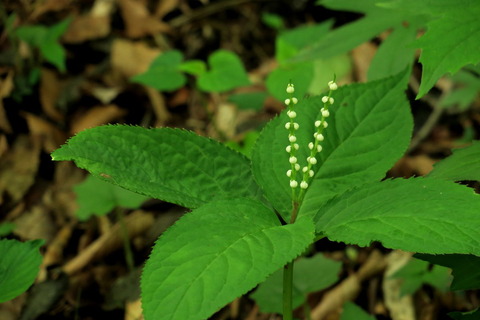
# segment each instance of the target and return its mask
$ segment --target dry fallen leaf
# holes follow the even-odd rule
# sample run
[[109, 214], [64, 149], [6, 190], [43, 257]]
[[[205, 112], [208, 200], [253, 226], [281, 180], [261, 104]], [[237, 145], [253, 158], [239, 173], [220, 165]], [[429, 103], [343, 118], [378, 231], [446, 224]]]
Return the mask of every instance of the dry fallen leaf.
[[146, 4], [135, 0], [119, 0], [118, 2], [120, 7], [122, 16], [124, 20], [126, 29], [126, 36], [130, 38], [137, 38], [149, 35], [154, 35], [158, 33], [170, 31], [169, 25], [159, 21], [152, 16], [151, 15], [146, 7]]
[[125, 110], [119, 108], [117, 105], [112, 104], [108, 105], [96, 106], [84, 113], [77, 119], [72, 123], [71, 128], [71, 135], [88, 128], [91, 128], [111, 122], [118, 119], [126, 114]]
[[367, 82], [367, 75], [368, 69], [375, 54], [378, 48], [371, 42], [367, 42], [360, 45], [351, 51], [351, 55], [353, 62], [355, 72], [358, 82]]
[[0, 205], [3, 201], [6, 193], [14, 204], [22, 198], [34, 182], [36, 174], [38, 169], [40, 152], [40, 140], [37, 138], [30, 137], [23, 135], [19, 135], [11, 147], [9, 152], [5, 156], [0, 159]]
[[110, 86], [123, 85], [125, 80], [133, 76], [146, 71], [154, 59], [160, 54], [161, 50], [148, 47], [145, 43], [132, 41], [121, 39], [117, 39], [113, 41], [111, 53], [111, 60], [112, 74], [109, 75], [111, 79]]
[[62, 88], [62, 81], [58, 78], [57, 73], [44, 67], [41, 71], [40, 90], [40, 99], [43, 111], [52, 119], [60, 123], [63, 119], [63, 116], [56, 107], [56, 104], [61, 92]]
[[107, 37], [111, 30], [111, 16], [115, 8], [115, 5], [114, 1], [106, 0], [96, 0], [91, 9], [87, 14], [76, 16], [70, 24], [68, 29], [61, 39], [68, 43], [80, 43], [88, 40], [92, 40]]

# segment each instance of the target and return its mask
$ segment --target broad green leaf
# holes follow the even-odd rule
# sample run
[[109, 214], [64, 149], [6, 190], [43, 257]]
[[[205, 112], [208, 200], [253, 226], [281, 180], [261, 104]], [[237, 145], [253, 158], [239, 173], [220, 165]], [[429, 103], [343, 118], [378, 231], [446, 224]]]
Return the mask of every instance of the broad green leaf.
[[385, 247], [413, 252], [435, 254], [447, 254], [452, 253], [480, 255], [480, 219], [477, 211], [480, 206], [480, 196], [474, 193], [472, 189], [451, 182], [429, 178], [415, 178], [413, 179], [398, 179], [368, 184], [348, 191], [330, 201], [318, 209], [318, 213], [315, 219], [318, 233], [325, 235], [331, 240], [362, 246], [367, 246], [374, 241], [380, 241]]
[[43, 58], [54, 65], [62, 72], [66, 71], [65, 62], [66, 56], [65, 51], [58, 41], [61, 36], [65, 33], [72, 20], [70, 17], [52, 26], [48, 27], [38, 25], [18, 27], [15, 34], [22, 40], [33, 46], [39, 48]]
[[352, 65], [350, 56], [346, 54], [336, 56], [326, 59], [318, 59], [312, 62], [312, 68], [314, 72], [314, 76], [310, 83], [308, 90], [308, 94], [313, 95], [320, 95], [323, 91], [327, 89], [327, 83], [333, 79], [331, 78], [335, 75], [337, 79], [340, 79], [351, 72], [352, 68]]
[[480, 289], [480, 257], [469, 255], [452, 254], [450, 255], [438, 255], [416, 254], [415, 257], [429, 262], [435, 264], [447, 267], [452, 269], [453, 280], [451, 284], [451, 290], [461, 290]]
[[12, 240], [2, 239], [0, 243], [0, 303], [13, 299], [28, 289], [33, 283], [38, 273], [40, 265], [42, 261], [42, 256], [38, 249], [44, 244], [44, 240], [36, 240], [25, 242], [20, 242], [16, 240]]
[[253, 130], [248, 132], [247, 132], [244, 136], [241, 142], [232, 141], [228, 141], [224, 144], [226, 145], [234, 150], [235, 150], [243, 154], [249, 158], [251, 158], [251, 156], [252, 150], [260, 133], [257, 131]]
[[421, 62], [423, 67], [421, 83], [417, 97], [417, 99], [425, 95], [434, 85], [439, 78], [447, 73], [455, 73], [462, 67], [471, 63], [475, 64], [480, 62], [480, 43], [479, 39], [480, 31], [480, 23], [478, 18], [480, 15], [480, 2], [476, 1], [454, 1], [457, 5], [450, 10], [444, 10], [441, 18], [433, 20], [428, 23], [428, 30], [421, 38], [416, 41], [415, 45], [422, 49], [419, 61]]
[[7, 222], [3, 222], [5, 223], [0, 223], [0, 237], [5, 236], [11, 233], [16, 227], [17, 226], [13, 223]]
[[246, 110], [254, 110], [258, 111], [263, 108], [264, 102], [267, 97], [267, 93], [263, 92], [249, 92], [247, 93], [243, 93], [233, 94], [229, 96], [228, 101], [235, 103], [239, 109]]
[[65, 72], [66, 68], [65, 62], [66, 54], [64, 49], [57, 41], [51, 41], [40, 44], [39, 48], [42, 55], [45, 59], [47, 61], [54, 65], [60, 72]]
[[430, 269], [428, 262], [416, 259], [411, 259], [408, 263], [392, 275], [391, 278], [397, 278], [402, 280], [400, 287], [400, 296], [409, 295], [413, 294], [425, 283], [430, 285], [440, 290], [445, 291], [447, 290], [451, 282], [450, 269], [440, 266], [435, 266]]
[[282, 17], [274, 13], [262, 12], [261, 19], [264, 24], [272, 28], [277, 30], [281, 30], [285, 28], [284, 22]]
[[130, 79], [132, 82], [139, 83], [149, 86], [158, 90], [171, 91], [181, 88], [186, 83], [186, 76], [179, 70], [183, 59], [183, 54], [177, 50], [172, 50], [161, 54], [152, 62], [149, 68], [146, 72], [135, 76]]
[[478, 320], [480, 317], [480, 308], [478, 308], [474, 310], [469, 312], [451, 312], [447, 314], [453, 319], [456, 320]]
[[108, 125], [85, 130], [73, 137], [63, 146], [52, 153], [52, 159], [57, 161], [73, 160], [78, 167], [86, 169], [96, 176], [135, 192], [190, 208], [195, 208], [216, 198], [235, 197], [257, 197], [258, 188], [253, 179], [248, 159], [218, 142], [184, 130], [165, 128], [148, 129], [134, 126]]
[[467, 66], [454, 75], [449, 78], [453, 83], [453, 89], [442, 98], [440, 102], [440, 106], [447, 108], [453, 107], [457, 110], [463, 111], [469, 108], [474, 102], [480, 91], [480, 78], [479, 74], [480, 70], [480, 65], [475, 66]]
[[321, 58], [327, 58], [348, 52], [357, 46], [373, 38], [388, 28], [395, 27], [401, 25], [403, 21], [411, 19], [403, 11], [388, 9], [377, 6], [377, 0], [369, 0], [355, 1], [349, 0], [345, 1], [333, 0], [325, 0], [318, 3], [330, 9], [346, 11], [354, 11], [363, 13], [365, 16], [353, 22], [340, 27], [332, 31], [320, 41], [302, 50], [292, 59], [296, 61], [302, 61]]
[[363, 309], [352, 302], [346, 302], [343, 307], [342, 313], [340, 317], [340, 320], [374, 320], [377, 319], [373, 316], [369, 314], [364, 310]]
[[[332, 94], [336, 102], [330, 109], [329, 125], [324, 134], [323, 151], [317, 155], [317, 163], [314, 167], [315, 176], [307, 191], [304, 201], [300, 209], [301, 214], [315, 214], [319, 206], [334, 196], [357, 185], [382, 179], [387, 171], [402, 155], [411, 140], [412, 120], [408, 104], [403, 93], [406, 83], [406, 73], [365, 84], [356, 84], [340, 88]], [[252, 168], [255, 178], [272, 204], [285, 218], [289, 217], [291, 210], [291, 191], [286, 173], [290, 166], [288, 160], [289, 154], [284, 150], [288, 143], [288, 132], [284, 126], [288, 119], [284, 111], [280, 116], [273, 120], [264, 128], [253, 151], [252, 158]], [[306, 165], [306, 159], [309, 154], [308, 143], [313, 140], [314, 124], [319, 115], [322, 105], [321, 96], [299, 101], [295, 108], [297, 115], [295, 120], [301, 126], [297, 133], [297, 142], [300, 146], [297, 157], [301, 166]]]
[[395, 75], [403, 70], [407, 67], [411, 67], [414, 59], [415, 49], [410, 44], [416, 39], [417, 29], [415, 26], [410, 24], [411, 25], [405, 26], [401, 25], [394, 29], [390, 35], [384, 40], [375, 55], [370, 65], [368, 72], [368, 80], [377, 80], [386, 77]]
[[15, 35], [20, 39], [33, 46], [39, 47], [44, 40], [48, 31], [47, 27], [39, 25], [34, 25], [30, 26], [24, 26], [18, 27], [15, 31]]
[[310, 219], [300, 219], [295, 224], [281, 225], [275, 213], [256, 201], [244, 199], [234, 199], [211, 202], [185, 215], [159, 238], [145, 266], [142, 277], [142, 303], [146, 320], [177, 319], [193, 320], [206, 318], [235, 298], [247, 292], [273, 272], [302, 253], [313, 240], [313, 226]]
[[112, 211], [116, 207], [120, 207], [134, 209], [138, 208], [148, 198], [144, 196], [127, 190], [97, 178], [95, 176], [89, 175], [85, 181], [73, 188], [77, 196], [77, 201], [79, 208], [75, 214], [81, 220], [87, 220], [93, 215], [104, 215]]
[[218, 92], [228, 91], [237, 87], [249, 85], [250, 83], [242, 62], [236, 54], [232, 52], [224, 50], [219, 50], [210, 55], [208, 59], [210, 70], [200, 75], [198, 79], [199, 88], [205, 91]]
[[182, 71], [196, 76], [200, 76], [206, 72], [206, 63], [200, 60], [190, 60], [184, 62], [179, 65], [178, 69]]
[[[303, 258], [296, 261], [294, 266], [293, 285], [293, 308], [295, 309], [305, 303], [308, 294], [317, 291], [323, 290], [338, 281], [338, 273], [340, 272], [342, 263], [326, 258], [323, 255], [319, 254], [311, 258]], [[259, 285], [257, 289], [250, 297], [254, 299], [259, 306], [261, 312], [268, 313], [276, 313], [283, 314], [282, 296], [283, 292], [283, 269], [280, 269], [269, 277], [266, 281]]]
[[333, 24], [333, 21], [327, 21], [323, 23], [312, 25], [304, 25], [281, 33], [276, 39], [275, 46], [276, 44], [275, 52], [275, 56], [279, 63], [282, 64], [288, 59], [292, 57], [299, 52], [299, 50], [309, 47], [320, 41], [324, 37], [325, 37]]
[[441, 161], [435, 164], [433, 169], [428, 176], [434, 178], [456, 181], [467, 180], [475, 180], [480, 181], [480, 164], [479, 160], [480, 154], [480, 141], [475, 141], [472, 145], [468, 147], [460, 149], [454, 149], [452, 155]]

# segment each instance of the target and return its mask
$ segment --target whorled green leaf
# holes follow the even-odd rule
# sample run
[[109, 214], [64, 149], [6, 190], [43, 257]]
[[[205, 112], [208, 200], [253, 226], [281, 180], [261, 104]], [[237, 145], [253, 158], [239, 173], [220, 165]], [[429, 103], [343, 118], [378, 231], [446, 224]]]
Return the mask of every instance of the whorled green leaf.
[[108, 125], [85, 130], [73, 137], [63, 146], [52, 153], [52, 160], [73, 160], [78, 167], [86, 169], [96, 176], [135, 192], [190, 208], [195, 208], [216, 198], [237, 197], [257, 197], [259, 192], [250, 170], [249, 160], [242, 155], [215, 141], [185, 130], [166, 128], [145, 129], [141, 127], [118, 125]]
[[382, 43], [371, 62], [368, 72], [368, 78], [370, 81], [394, 75], [402, 71], [407, 67], [411, 68], [414, 58], [415, 50], [411, 44], [416, 39], [417, 29], [415, 25], [411, 24], [407, 26], [401, 25], [394, 29], [392, 32]]
[[452, 270], [453, 280], [451, 284], [451, 290], [461, 290], [480, 289], [480, 257], [471, 255], [452, 254], [448, 255], [438, 255], [416, 254], [415, 257], [429, 262], [435, 264], [451, 268]]
[[142, 195], [130, 191], [104, 181], [94, 176], [90, 175], [82, 183], [75, 186], [74, 190], [77, 196], [76, 200], [79, 207], [75, 214], [81, 220], [86, 220], [93, 215], [101, 216], [106, 214], [116, 207], [120, 207], [134, 209], [138, 208], [148, 198]]
[[25, 242], [3, 239], [0, 243], [0, 303], [13, 299], [28, 289], [33, 283], [38, 273], [40, 265], [42, 261], [42, 256], [38, 249], [44, 244], [44, 240], [36, 240]]
[[480, 60], [480, 42], [479, 38], [480, 34], [480, 23], [478, 18], [480, 15], [480, 2], [476, 1], [464, 1], [450, 1], [450, 5], [456, 5], [449, 10], [443, 10], [441, 17], [428, 23], [428, 27], [427, 31], [421, 38], [416, 41], [415, 45], [422, 49], [419, 61], [422, 63], [422, 77], [417, 99], [425, 95], [434, 85], [439, 78], [448, 73], [452, 74], [456, 72], [462, 67], [469, 64], [477, 64]]
[[416, 178], [412, 179], [398, 179], [368, 184], [345, 192], [319, 208], [315, 220], [317, 232], [326, 236], [333, 241], [338, 241], [361, 246], [367, 246], [374, 241], [378, 241], [388, 248], [421, 253], [438, 254], [448, 254], [452, 253], [480, 255], [480, 219], [477, 211], [480, 206], [480, 196], [474, 193], [472, 189], [451, 182], [429, 178]]
[[131, 78], [131, 82], [140, 83], [149, 86], [158, 90], [172, 91], [181, 88], [186, 82], [186, 76], [181, 72], [180, 68], [182, 64], [183, 54], [177, 50], [172, 50], [161, 54], [152, 62], [147, 71]]
[[274, 213], [257, 201], [244, 199], [235, 199], [211, 202], [187, 214], [161, 236], [157, 242], [144, 269], [141, 282], [142, 294], [142, 304], [146, 320], [179, 319], [189, 320], [204, 319], [235, 298], [247, 292], [269, 275], [300, 254], [313, 240], [313, 225], [311, 220], [307, 218], [298, 220], [295, 224], [282, 226]]
[[[305, 303], [309, 293], [322, 290], [332, 285], [339, 279], [338, 275], [341, 269], [342, 263], [327, 258], [319, 254], [311, 258], [302, 258], [297, 260], [294, 265], [293, 273], [292, 306], [295, 309]], [[270, 276], [265, 282], [261, 283], [254, 293], [250, 295], [256, 302], [259, 307], [261, 312], [266, 313], [276, 313], [283, 314], [282, 296], [283, 292], [283, 268]]]
[[480, 181], [480, 141], [475, 141], [471, 146], [459, 149], [454, 149], [452, 155], [441, 161], [435, 164], [433, 169], [428, 176], [434, 178], [456, 181], [465, 180], [475, 180]]
[[225, 50], [217, 50], [211, 55], [209, 57], [208, 61], [210, 69], [206, 72], [201, 74], [198, 79], [199, 88], [205, 91], [218, 92], [228, 91], [237, 87], [248, 85], [250, 82], [241, 60], [235, 53]]
[[[382, 179], [387, 171], [401, 156], [409, 144], [412, 128], [412, 118], [404, 93], [406, 73], [393, 77], [364, 84], [356, 84], [343, 87], [333, 93], [335, 103], [330, 109], [329, 125], [324, 132], [325, 139], [322, 143], [323, 149], [317, 156], [317, 163], [313, 168], [315, 175], [308, 189], [303, 203], [300, 209], [300, 214], [311, 214], [316, 212], [319, 206], [334, 196], [356, 185]], [[253, 151], [252, 158], [252, 169], [257, 181], [274, 207], [287, 219], [291, 211], [291, 190], [286, 172], [291, 167], [288, 161], [289, 155], [285, 150], [288, 143], [288, 132], [285, 128], [285, 124], [288, 120], [287, 115], [283, 113], [264, 128]], [[319, 117], [320, 110], [323, 105], [320, 96], [304, 100], [295, 105], [296, 116], [295, 120], [300, 126], [296, 136], [300, 148], [297, 154], [299, 164], [303, 167], [309, 154], [308, 143], [313, 140], [314, 123]]]

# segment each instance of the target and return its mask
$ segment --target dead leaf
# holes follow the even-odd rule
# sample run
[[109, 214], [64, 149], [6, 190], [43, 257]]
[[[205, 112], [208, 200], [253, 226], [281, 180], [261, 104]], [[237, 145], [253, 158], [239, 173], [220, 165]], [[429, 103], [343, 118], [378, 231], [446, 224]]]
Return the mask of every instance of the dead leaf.
[[91, 10], [86, 14], [75, 17], [71, 23], [68, 29], [61, 39], [68, 43], [80, 43], [88, 40], [92, 40], [105, 37], [111, 32], [111, 16], [115, 8], [115, 2], [108, 0], [96, 0]]
[[12, 232], [25, 240], [41, 239], [45, 239], [48, 244], [55, 235], [56, 231], [53, 221], [51, 217], [48, 213], [45, 207], [41, 205], [38, 205], [31, 208], [31, 210], [22, 213], [18, 218], [13, 221], [17, 227]]
[[118, 2], [120, 7], [123, 19], [125, 23], [126, 30], [125, 32], [127, 37], [132, 38], [138, 38], [150, 35], [154, 35], [158, 33], [170, 31], [170, 27], [168, 24], [161, 22], [153, 17], [146, 8], [146, 4], [135, 0], [119, 0]]
[[11, 147], [10, 151], [5, 156], [0, 159], [0, 204], [3, 203], [5, 194], [9, 194], [8, 195], [14, 204], [21, 199], [32, 185], [34, 183], [36, 174], [38, 169], [40, 152], [40, 143], [39, 139], [35, 139], [24, 135], [19, 135]]
[[130, 302], [131, 301], [127, 301], [125, 305], [125, 320], [142, 320], [144, 319], [143, 315], [143, 311], [141, 301], [141, 299], [138, 299], [138, 300]]
[[53, 125], [47, 121], [35, 115], [26, 112], [22, 112], [23, 117], [26, 119], [31, 134], [37, 136], [41, 139], [42, 145], [43, 150], [47, 153], [51, 153], [61, 145], [66, 139], [66, 135]]
[[71, 134], [74, 134], [85, 129], [90, 128], [96, 127], [113, 121], [118, 119], [126, 114], [125, 110], [119, 108], [117, 105], [111, 104], [112, 105], [97, 106], [92, 108], [82, 115], [80, 119], [75, 120], [71, 127]]
[[56, 105], [62, 89], [62, 81], [58, 78], [57, 73], [49, 69], [42, 68], [41, 72], [40, 87], [40, 99], [43, 111], [52, 119], [60, 123], [63, 119], [63, 116], [56, 107]]
[[0, 129], [8, 133], [12, 132], [11, 126], [7, 119], [3, 103], [4, 98], [9, 96], [14, 88], [13, 79], [14, 73], [13, 69], [9, 69], [6, 76], [0, 78]]
[[154, 16], [159, 19], [163, 18], [164, 16], [173, 10], [179, 7], [181, 1], [177, 0], [163, 0], [157, 2], [157, 7], [156, 7]]
[[110, 75], [112, 79], [110, 84], [113, 86], [120, 84], [130, 77], [146, 71], [149, 67], [151, 63], [161, 52], [160, 50], [149, 47], [144, 43], [131, 41], [122, 39], [115, 39], [112, 45], [111, 56], [112, 75]]
[[35, 3], [33, 12], [29, 18], [31, 19], [29, 20], [35, 20], [40, 16], [48, 12], [53, 11], [60, 11], [65, 10], [72, 6], [72, 0], [47, 0], [36, 3]]

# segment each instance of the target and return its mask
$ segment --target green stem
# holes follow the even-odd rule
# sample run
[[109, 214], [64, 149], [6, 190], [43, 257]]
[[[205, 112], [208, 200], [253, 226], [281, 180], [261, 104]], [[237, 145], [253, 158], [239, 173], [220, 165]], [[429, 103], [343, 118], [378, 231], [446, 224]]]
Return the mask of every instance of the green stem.
[[129, 270], [131, 272], [134, 268], [134, 262], [133, 255], [130, 243], [129, 235], [128, 234], [128, 230], [125, 223], [124, 213], [122, 209], [118, 208], [117, 207], [116, 211], [118, 222], [120, 225], [121, 230], [122, 234], [124, 249], [126, 263]]
[[292, 297], [293, 277], [293, 273], [294, 261], [293, 261], [285, 265], [283, 273], [283, 320], [293, 320]]

